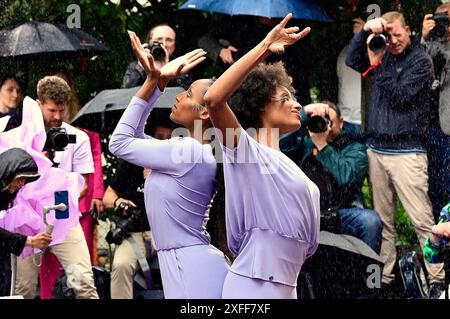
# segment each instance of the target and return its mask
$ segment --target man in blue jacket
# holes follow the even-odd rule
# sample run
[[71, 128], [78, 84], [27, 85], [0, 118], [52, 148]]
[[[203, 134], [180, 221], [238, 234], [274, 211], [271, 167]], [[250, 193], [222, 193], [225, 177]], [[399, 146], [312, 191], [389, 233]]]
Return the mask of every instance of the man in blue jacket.
[[[362, 30], [352, 39], [346, 60], [346, 64], [364, 75], [372, 71], [375, 77], [372, 95], [372, 100], [368, 123], [369, 138], [368, 147], [369, 175], [373, 190], [374, 209], [380, 214], [383, 225], [381, 255], [384, 264], [382, 281], [387, 289], [394, 278], [392, 271], [396, 261], [395, 230], [394, 222], [396, 210], [395, 195], [398, 195], [416, 230], [422, 249], [434, 223], [431, 204], [427, 193], [428, 189], [427, 157], [425, 147], [428, 108], [430, 97], [430, 86], [433, 76], [433, 65], [431, 59], [419, 43], [412, 42], [409, 29], [401, 12], [388, 12], [381, 17], [367, 21]], [[440, 295], [444, 278], [443, 264], [433, 264], [425, 263], [429, 276], [431, 298]], [[375, 51], [368, 46], [375, 36], [384, 33], [387, 43], [385, 47]]]

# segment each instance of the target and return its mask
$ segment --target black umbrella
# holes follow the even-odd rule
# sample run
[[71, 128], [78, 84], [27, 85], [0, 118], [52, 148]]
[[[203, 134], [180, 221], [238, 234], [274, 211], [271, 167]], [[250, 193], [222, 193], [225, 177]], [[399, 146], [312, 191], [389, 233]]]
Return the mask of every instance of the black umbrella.
[[16, 58], [22, 60], [22, 66], [25, 76], [24, 83], [28, 83], [29, 64], [30, 60], [35, 60], [44, 56], [63, 57], [100, 53], [108, 50], [108, 48], [90, 35], [76, 28], [69, 28], [62, 24], [55, 24], [32, 21], [15, 26], [10, 26], [0, 30], [0, 58]]
[[[71, 123], [72, 125], [104, 133], [112, 132], [116, 125], [120, 116], [140, 87], [135, 87], [133, 88], [104, 90], [97, 94], [93, 99], [86, 103], [73, 119]], [[155, 106], [156, 109], [169, 111], [174, 104], [176, 95], [185, 91], [182, 87], [167, 87], [162, 95], [158, 100]]]
[[[299, 296], [305, 298], [333, 299], [360, 298], [376, 296], [377, 292], [377, 288], [372, 287], [371, 284], [377, 284], [381, 279], [383, 264], [380, 258], [367, 244], [355, 237], [348, 235], [336, 234], [321, 230], [319, 240], [319, 245], [314, 255], [305, 261], [299, 277]], [[377, 274], [381, 275], [374, 282], [369, 277], [373, 274]]]
[[62, 24], [55, 24], [32, 21], [13, 27], [8, 27], [0, 30], [0, 57], [23, 57], [53, 53], [82, 53], [103, 52], [108, 50], [107, 47], [90, 35], [76, 28], [69, 28]]

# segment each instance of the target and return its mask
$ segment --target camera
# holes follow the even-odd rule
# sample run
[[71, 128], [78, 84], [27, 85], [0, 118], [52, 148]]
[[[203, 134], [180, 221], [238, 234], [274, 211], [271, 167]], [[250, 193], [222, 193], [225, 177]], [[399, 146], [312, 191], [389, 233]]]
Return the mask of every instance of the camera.
[[109, 231], [105, 238], [109, 244], [113, 244], [120, 245], [125, 238], [129, 237], [131, 232], [141, 232], [150, 230], [150, 227], [148, 223], [147, 217], [144, 211], [139, 208], [130, 205], [123, 202], [118, 205], [116, 209], [114, 219], [116, 226], [114, 230]]
[[376, 53], [384, 50], [385, 49], [388, 42], [388, 34], [384, 32], [380, 34], [377, 34], [372, 38], [368, 44], [370, 50]]
[[67, 134], [66, 129], [59, 127], [51, 128], [47, 133], [46, 142], [44, 146], [43, 151], [64, 151], [65, 147], [69, 144], [76, 144], [76, 135], [72, 134]]
[[166, 55], [166, 53], [163, 47], [162, 48], [162, 43], [161, 43], [157, 41], [153, 41], [155, 42], [150, 42], [148, 45], [148, 47], [152, 55], [156, 61], [162, 61], [165, 59]]
[[312, 132], [315, 133], [321, 133], [327, 131], [328, 125], [332, 125], [332, 121], [330, 119], [328, 115], [322, 116], [315, 115], [308, 118], [306, 125], [307, 129]]
[[431, 39], [434, 40], [443, 41], [447, 39], [448, 35], [448, 28], [450, 24], [450, 20], [449, 16], [447, 12], [444, 12], [440, 13], [435, 13], [432, 18], [435, 22], [436, 24], [434, 28], [432, 30], [430, 34]]

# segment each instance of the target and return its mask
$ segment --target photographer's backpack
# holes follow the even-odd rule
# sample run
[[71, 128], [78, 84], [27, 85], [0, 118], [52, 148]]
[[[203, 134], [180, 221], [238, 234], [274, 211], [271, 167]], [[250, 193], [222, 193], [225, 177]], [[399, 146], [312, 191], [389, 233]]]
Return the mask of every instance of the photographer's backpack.
[[421, 277], [425, 278], [424, 277], [422, 268], [420, 262], [417, 257], [415, 251], [408, 251], [402, 255], [398, 262], [400, 274], [403, 282], [406, 293], [407, 298], [419, 299], [427, 297], [423, 289], [423, 283]]
[[[94, 266], [92, 269], [94, 275], [94, 279], [95, 285], [98, 295], [100, 299], [111, 299], [110, 290], [110, 273], [105, 269], [100, 267]], [[62, 272], [55, 282], [52, 299], [75, 299], [75, 293], [73, 288], [69, 287], [67, 275], [63, 269]]]

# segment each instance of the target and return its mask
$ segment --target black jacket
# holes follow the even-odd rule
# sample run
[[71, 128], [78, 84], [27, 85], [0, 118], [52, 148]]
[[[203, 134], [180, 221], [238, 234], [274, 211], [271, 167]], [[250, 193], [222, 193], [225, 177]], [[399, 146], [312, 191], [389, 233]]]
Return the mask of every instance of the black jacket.
[[[0, 210], [5, 210], [9, 208], [16, 194], [17, 193], [11, 194], [5, 188], [15, 177], [20, 175], [27, 178], [27, 182], [31, 182], [39, 178], [38, 168], [34, 160], [28, 153], [21, 149], [17, 148], [12, 148], [0, 154]], [[26, 236], [16, 233], [9, 232], [9, 231], [0, 227], [0, 246], [7, 251], [19, 256], [26, 244]]]
[[[400, 149], [423, 148], [427, 130], [429, 105], [431, 90], [431, 82], [433, 78], [433, 65], [430, 57], [416, 39], [412, 38], [411, 44], [401, 55], [393, 55], [387, 52], [382, 59], [382, 64], [373, 71], [375, 78], [372, 94], [371, 108], [368, 121], [368, 128], [369, 134], [373, 139], [373, 146], [377, 148]], [[363, 30], [355, 35], [351, 41], [346, 61], [347, 65], [361, 73], [368, 69], [370, 65], [367, 53], [367, 39], [370, 33]]]

